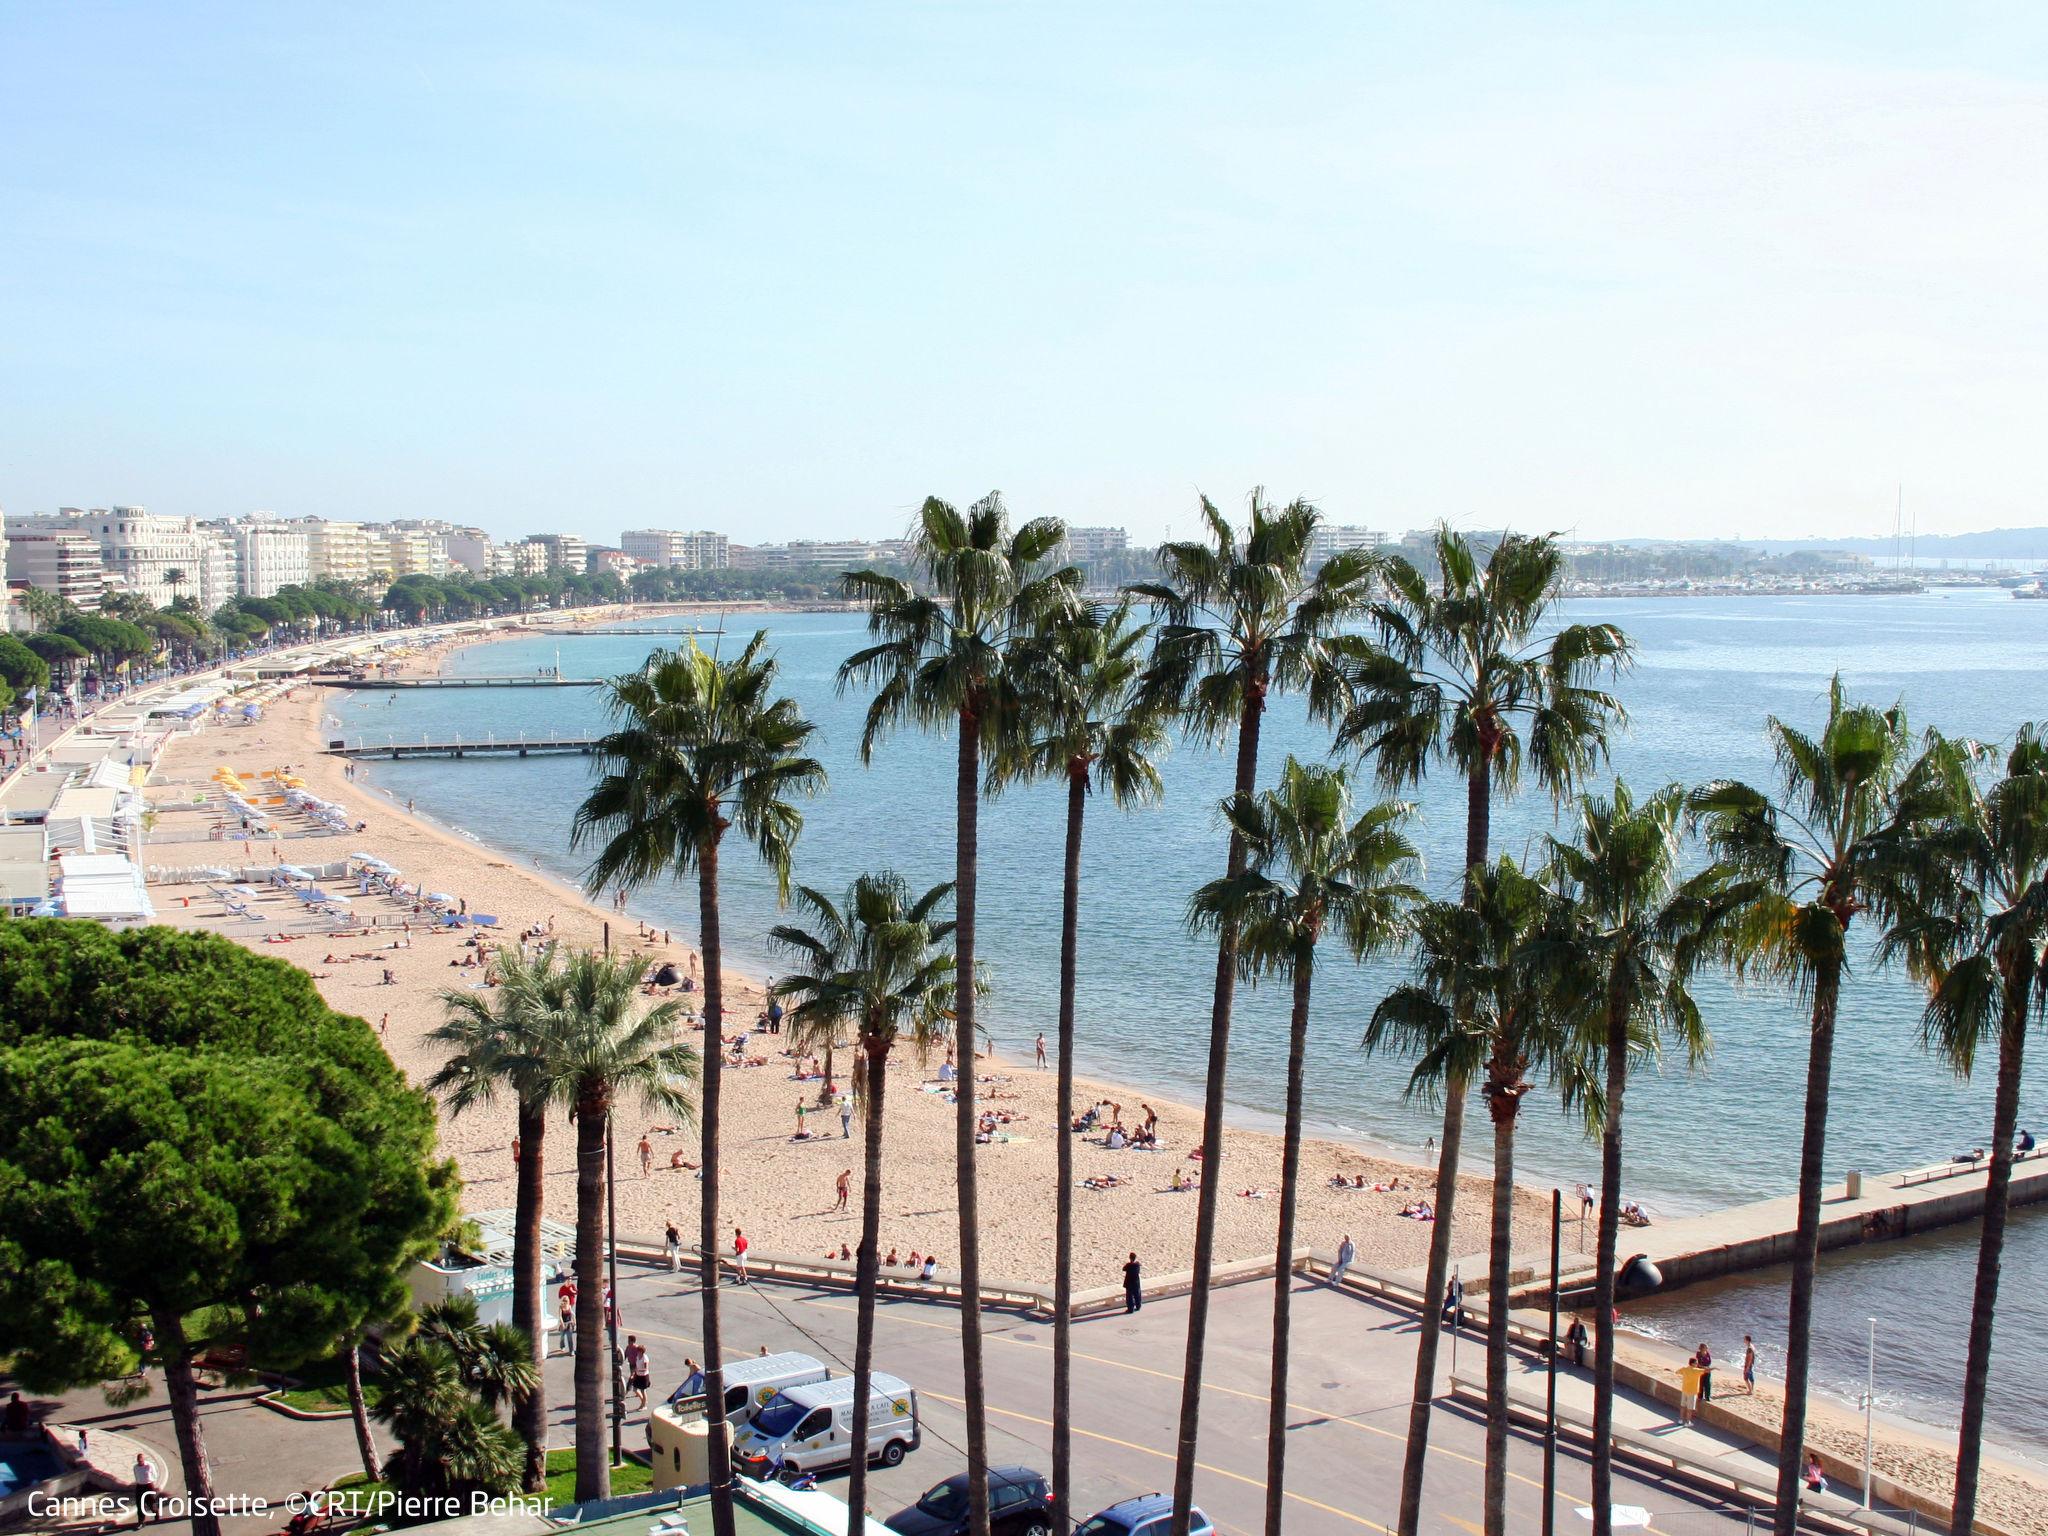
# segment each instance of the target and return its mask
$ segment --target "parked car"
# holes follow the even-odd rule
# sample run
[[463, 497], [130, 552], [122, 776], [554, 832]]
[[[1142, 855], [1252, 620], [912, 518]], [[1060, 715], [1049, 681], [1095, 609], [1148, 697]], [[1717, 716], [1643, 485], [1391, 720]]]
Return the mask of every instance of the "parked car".
[[[1123, 1501], [1100, 1512], [1075, 1528], [1074, 1536], [1167, 1536], [1172, 1527], [1172, 1496], [1158, 1491]], [[1214, 1526], [1198, 1507], [1190, 1511], [1190, 1536], [1214, 1536]]]
[[[989, 1470], [990, 1525], [993, 1536], [1052, 1536], [1052, 1500], [1047, 1478], [1025, 1466], [996, 1467]], [[963, 1472], [943, 1480], [925, 1493], [916, 1504], [890, 1517], [884, 1524], [899, 1536], [965, 1536], [969, 1528], [968, 1476]]]

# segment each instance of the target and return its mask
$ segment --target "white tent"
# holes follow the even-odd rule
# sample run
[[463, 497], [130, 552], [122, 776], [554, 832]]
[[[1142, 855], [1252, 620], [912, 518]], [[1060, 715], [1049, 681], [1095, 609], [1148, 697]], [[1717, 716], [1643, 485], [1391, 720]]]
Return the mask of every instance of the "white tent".
[[65, 916], [110, 919], [152, 919], [156, 913], [145, 891], [143, 872], [129, 860], [119, 855], [93, 853], [60, 856], [56, 899]]

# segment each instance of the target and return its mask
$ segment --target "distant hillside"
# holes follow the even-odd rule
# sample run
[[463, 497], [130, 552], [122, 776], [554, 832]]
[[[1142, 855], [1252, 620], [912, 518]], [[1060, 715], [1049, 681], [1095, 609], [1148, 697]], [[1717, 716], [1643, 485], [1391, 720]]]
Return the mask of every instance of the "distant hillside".
[[[1912, 543], [1913, 552], [1921, 559], [2048, 559], [2048, 527], [1988, 530], [1954, 535], [1920, 534]], [[1896, 546], [1891, 536], [1795, 539], [1744, 539], [1739, 541], [1744, 547], [1768, 551], [1831, 550], [1879, 557], [1892, 555]]]

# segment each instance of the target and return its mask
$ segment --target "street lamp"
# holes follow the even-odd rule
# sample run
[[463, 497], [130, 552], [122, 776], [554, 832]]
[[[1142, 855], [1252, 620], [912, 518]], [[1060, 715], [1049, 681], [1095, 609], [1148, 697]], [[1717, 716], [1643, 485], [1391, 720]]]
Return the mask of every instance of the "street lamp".
[[1872, 1503], [1872, 1475], [1873, 1423], [1875, 1381], [1875, 1335], [1877, 1320], [1871, 1317], [1866, 1320], [1869, 1324], [1866, 1390], [1864, 1396], [1865, 1420], [1865, 1440], [1863, 1470], [1862, 1507], [1868, 1510]]

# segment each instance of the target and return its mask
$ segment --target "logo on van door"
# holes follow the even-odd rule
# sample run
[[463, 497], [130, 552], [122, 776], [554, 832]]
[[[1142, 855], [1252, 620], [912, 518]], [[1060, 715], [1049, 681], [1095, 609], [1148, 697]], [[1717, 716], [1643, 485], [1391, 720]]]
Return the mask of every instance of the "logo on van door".
[[907, 1399], [894, 1399], [891, 1404], [892, 1410], [898, 1417], [908, 1416], [911, 1408]]

